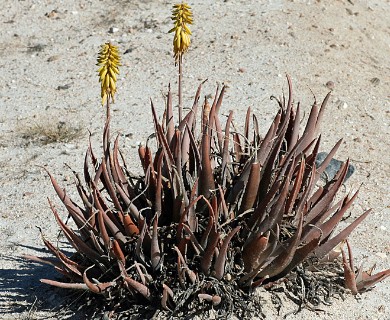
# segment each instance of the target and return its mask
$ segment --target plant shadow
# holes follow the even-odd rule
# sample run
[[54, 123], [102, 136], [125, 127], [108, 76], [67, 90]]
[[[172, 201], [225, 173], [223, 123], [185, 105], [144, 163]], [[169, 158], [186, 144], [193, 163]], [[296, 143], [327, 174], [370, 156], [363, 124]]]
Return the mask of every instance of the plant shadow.
[[[40, 279], [44, 278], [61, 280], [59, 275], [53, 267], [36, 263], [27, 259], [22, 256], [15, 256], [10, 253], [0, 255], [1, 264], [4, 266], [13, 266], [11, 267], [3, 267], [0, 271], [0, 310], [0, 315], [7, 315], [11, 318], [18, 314], [18, 318], [25, 319], [85, 319], [77, 309], [76, 303], [72, 304], [82, 293], [76, 292], [67, 293], [57, 288], [49, 286], [40, 282]], [[19, 246], [34, 250], [39, 255], [46, 251], [41, 248], [37, 248], [20, 245]]]
[[[18, 256], [11, 253], [0, 253], [0, 290], [0, 319], [34, 319], [38, 320], [51, 319], [72, 319], [76, 320], [89, 319], [98, 320], [107, 319], [107, 315], [112, 319], [135, 319], [140, 320], [152, 317], [156, 310], [142, 305], [132, 308], [131, 314], [119, 312], [118, 314], [111, 313], [104, 300], [100, 296], [92, 295], [87, 291], [69, 290], [59, 288], [45, 284], [40, 282], [40, 279], [49, 279], [62, 282], [64, 279], [52, 266], [38, 263], [20, 255]], [[42, 256], [46, 256], [47, 252], [46, 248], [17, 244], [14, 245], [32, 253], [32, 255]], [[73, 252], [61, 249], [67, 256], [71, 256]]]

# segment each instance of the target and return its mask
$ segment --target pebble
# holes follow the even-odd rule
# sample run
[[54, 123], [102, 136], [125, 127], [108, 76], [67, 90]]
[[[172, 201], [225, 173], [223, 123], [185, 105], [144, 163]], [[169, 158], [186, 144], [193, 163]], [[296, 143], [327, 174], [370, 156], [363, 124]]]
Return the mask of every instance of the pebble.
[[75, 144], [67, 143], [63, 145], [65, 146], [64, 147], [68, 150], [72, 150], [77, 148], [77, 146]]
[[375, 77], [371, 79], [370, 82], [375, 86], [379, 85], [380, 83], [380, 79]]
[[119, 28], [115, 27], [110, 27], [109, 32], [110, 33], [115, 33], [119, 31]]
[[335, 86], [334, 82], [333, 81], [329, 81], [326, 83], [326, 87], [331, 90], [333, 90]]
[[46, 17], [49, 18], [57, 18], [58, 16], [58, 12], [56, 10], [52, 10], [52, 11], [45, 14]]
[[66, 85], [61, 85], [57, 87], [57, 90], [66, 90], [70, 88], [70, 84], [64, 84]]
[[54, 55], [50, 57], [47, 59], [47, 62], [52, 62], [57, 60], [61, 57], [58, 55]]

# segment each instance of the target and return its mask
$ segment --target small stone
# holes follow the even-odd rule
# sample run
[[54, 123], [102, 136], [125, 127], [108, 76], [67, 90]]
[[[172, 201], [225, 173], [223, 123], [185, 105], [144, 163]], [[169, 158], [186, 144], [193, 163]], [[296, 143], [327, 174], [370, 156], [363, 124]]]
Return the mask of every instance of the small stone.
[[231, 281], [232, 279], [232, 278], [231, 274], [227, 273], [224, 277], [226, 281]]
[[370, 82], [375, 86], [379, 85], [380, 81], [380, 79], [375, 77], [371, 79]]
[[242, 67], [238, 69], [238, 72], [243, 73], [246, 71], [244, 67], [243, 69]]
[[333, 81], [329, 81], [326, 83], [326, 87], [331, 90], [333, 90], [335, 86], [334, 82]]
[[67, 85], [61, 85], [57, 87], [57, 90], [66, 90], [70, 88], [70, 84], [65, 84]]
[[115, 33], [119, 31], [119, 28], [114, 27], [110, 27], [109, 32], [110, 33]]
[[66, 143], [65, 145], [64, 143], [64, 147], [68, 150], [72, 150], [77, 149], [77, 146], [74, 144], [70, 143]]
[[57, 60], [61, 57], [59, 55], [55, 55], [50, 57], [47, 59], [47, 62], [52, 62]]
[[54, 18], [57, 18], [58, 14], [59, 13], [55, 10], [52, 10], [52, 11], [45, 14], [45, 16], [48, 18], [52, 18], [50, 19]]

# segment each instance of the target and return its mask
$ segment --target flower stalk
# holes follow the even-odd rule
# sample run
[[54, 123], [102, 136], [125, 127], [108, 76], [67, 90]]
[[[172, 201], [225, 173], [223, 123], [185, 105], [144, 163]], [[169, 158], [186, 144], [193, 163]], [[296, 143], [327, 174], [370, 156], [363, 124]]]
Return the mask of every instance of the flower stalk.
[[188, 26], [193, 23], [193, 17], [192, 13], [191, 8], [187, 3], [182, 3], [180, 4], [176, 4], [173, 6], [172, 15], [171, 19], [174, 21], [174, 27], [168, 32], [170, 33], [174, 32], [173, 47], [175, 62], [175, 64], [178, 64], [179, 74], [178, 88], [179, 108], [179, 123], [182, 119], [182, 110], [183, 106], [182, 99], [182, 77], [183, 73], [182, 69], [183, 59], [183, 55], [188, 49], [191, 42], [190, 37], [192, 35], [191, 31]]

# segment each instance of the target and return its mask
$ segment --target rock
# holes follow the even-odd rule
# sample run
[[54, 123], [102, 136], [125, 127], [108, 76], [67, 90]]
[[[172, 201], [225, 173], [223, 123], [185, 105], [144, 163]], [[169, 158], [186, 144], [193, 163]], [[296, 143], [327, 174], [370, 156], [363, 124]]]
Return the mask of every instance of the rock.
[[326, 87], [330, 90], [334, 90], [335, 85], [333, 81], [329, 81], [326, 83]]
[[47, 62], [52, 62], [57, 60], [61, 57], [58, 55], [54, 55], [50, 57], [47, 59]]
[[71, 85], [69, 84], [64, 84], [66, 85], [61, 85], [57, 87], [57, 90], [65, 90], [69, 89]]
[[119, 31], [119, 28], [115, 27], [110, 27], [109, 32], [110, 33], [115, 33]]
[[[332, 158], [329, 164], [321, 176], [321, 180], [322, 179], [327, 182], [333, 179], [341, 167], [344, 162], [336, 159]], [[315, 163], [317, 167], [321, 165], [327, 156], [329, 154], [326, 152], [321, 152], [317, 155]], [[355, 171], [355, 167], [351, 164], [349, 164], [346, 176], [344, 182], [346, 182], [352, 175]]]

